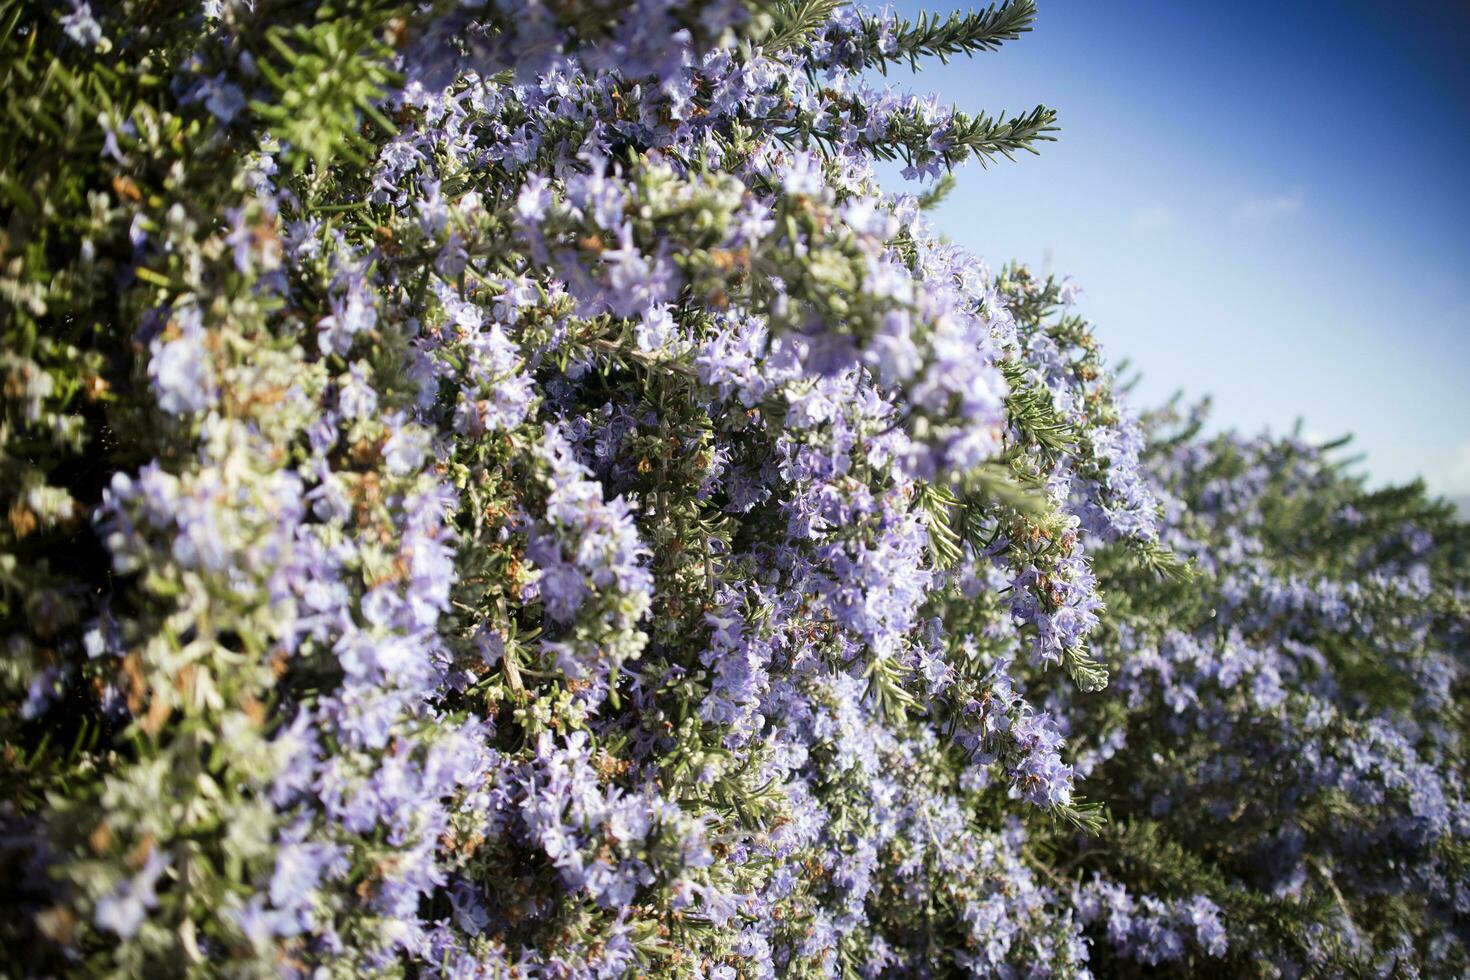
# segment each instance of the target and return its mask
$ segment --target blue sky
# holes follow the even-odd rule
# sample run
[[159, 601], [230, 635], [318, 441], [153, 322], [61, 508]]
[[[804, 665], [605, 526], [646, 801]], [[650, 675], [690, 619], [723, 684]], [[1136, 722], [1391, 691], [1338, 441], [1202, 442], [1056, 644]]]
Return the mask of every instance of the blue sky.
[[[1019, 111], [1044, 102], [1060, 111], [1059, 140], [1015, 162], [960, 170], [958, 190], [934, 213], [939, 230], [997, 265], [1012, 256], [1072, 277], [1084, 290], [1079, 304], [1116, 363], [1125, 357], [1144, 374], [1134, 400], [1160, 403], [1176, 390], [1214, 397], [1216, 426], [1285, 432], [1300, 418], [1306, 434], [1326, 439], [1350, 432], [1374, 483], [1423, 476], [1439, 494], [1470, 500], [1470, 56], [1470, 4], [1260, 3], [1040, 0], [1036, 30], [994, 52], [893, 77], [905, 87], [935, 91], [962, 108]], [[905, 15], [922, 6], [900, 2]]]

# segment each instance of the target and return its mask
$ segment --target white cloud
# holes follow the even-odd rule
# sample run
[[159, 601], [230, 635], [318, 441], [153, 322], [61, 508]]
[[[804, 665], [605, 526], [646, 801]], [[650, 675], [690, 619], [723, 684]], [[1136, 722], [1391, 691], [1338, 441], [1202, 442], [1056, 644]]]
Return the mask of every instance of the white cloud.
[[1300, 438], [1305, 442], [1312, 445], [1322, 445], [1327, 443], [1333, 441], [1334, 437], [1323, 431], [1312, 427], [1307, 427], [1301, 433]]
[[1155, 232], [1165, 230], [1177, 224], [1177, 216], [1173, 210], [1160, 203], [1154, 203], [1132, 213], [1129, 218], [1130, 227], [1136, 232]]
[[1433, 490], [1451, 497], [1470, 497], [1470, 439], [1460, 443], [1452, 449], [1447, 458], [1432, 478], [1428, 480]]
[[1299, 188], [1289, 193], [1263, 196], [1248, 199], [1242, 202], [1234, 209], [1233, 216], [1237, 222], [1252, 224], [1265, 224], [1294, 215], [1302, 211], [1305, 205], [1305, 192]]

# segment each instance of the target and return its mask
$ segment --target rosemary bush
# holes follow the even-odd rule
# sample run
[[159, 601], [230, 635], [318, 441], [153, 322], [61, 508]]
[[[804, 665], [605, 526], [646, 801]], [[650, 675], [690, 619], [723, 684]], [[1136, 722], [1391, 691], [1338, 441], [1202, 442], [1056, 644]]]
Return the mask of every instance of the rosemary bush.
[[[0, 948], [13, 975], [407, 976], [1452, 975], [1465, 971], [1470, 817], [1464, 782], [1467, 529], [1419, 486], [1369, 491], [1329, 446], [1200, 435], [1199, 412], [1132, 412], [1065, 283], [987, 265], [938, 237], [923, 215], [961, 164], [1015, 156], [1054, 136], [1051, 109], [973, 116], [888, 85], [885, 69], [989, 50], [1030, 30], [1031, 0], [912, 21], [835, 2], [236, 0], [7, 1], [0, 4], [0, 331], [3, 335], [0, 724]], [[880, 189], [874, 164], [897, 160], [906, 183]]]

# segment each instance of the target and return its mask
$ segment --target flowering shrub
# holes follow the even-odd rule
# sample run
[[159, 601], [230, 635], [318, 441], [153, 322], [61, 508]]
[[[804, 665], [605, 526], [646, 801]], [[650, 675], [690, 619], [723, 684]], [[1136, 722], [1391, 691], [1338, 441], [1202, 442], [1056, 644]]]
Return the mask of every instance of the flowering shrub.
[[[11, 133], [1, 145], [4, 374], [0, 854], [8, 900], [0, 939], [17, 974], [411, 976], [1125, 975], [1449, 975], [1466, 970], [1470, 848], [1463, 761], [1470, 536], [1418, 487], [1370, 493], [1324, 450], [1293, 441], [1201, 440], [1197, 420], [1131, 415], [1064, 283], [989, 267], [937, 237], [923, 216], [954, 166], [1013, 154], [1051, 136], [1050, 110], [976, 118], [881, 84], [885, 67], [989, 49], [1029, 29], [1030, 0], [917, 23], [832, 2], [588, 3], [65, 2], [12, 5], [0, 45]], [[900, 159], [912, 194], [880, 190], [874, 164]]]

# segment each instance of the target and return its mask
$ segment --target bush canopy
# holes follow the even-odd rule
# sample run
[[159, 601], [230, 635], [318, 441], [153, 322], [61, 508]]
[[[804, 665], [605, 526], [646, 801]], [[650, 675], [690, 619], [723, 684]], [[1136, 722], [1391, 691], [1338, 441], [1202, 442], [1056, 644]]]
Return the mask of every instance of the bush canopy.
[[1055, 136], [1051, 109], [972, 115], [892, 84], [887, 71], [994, 49], [1031, 29], [1031, 0], [915, 20], [835, 2], [241, 0], [0, 3], [4, 133], [0, 138], [0, 607], [5, 647], [0, 674], [0, 949], [13, 975], [410, 977], [1195, 976], [1463, 976], [1470, 893], [1464, 750], [1470, 535], [1422, 486], [1369, 490], [1334, 446], [1202, 434], [1200, 410], [1131, 411], [1067, 282], [986, 264], [940, 237], [925, 216], [961, 164], [1019, 156]]

